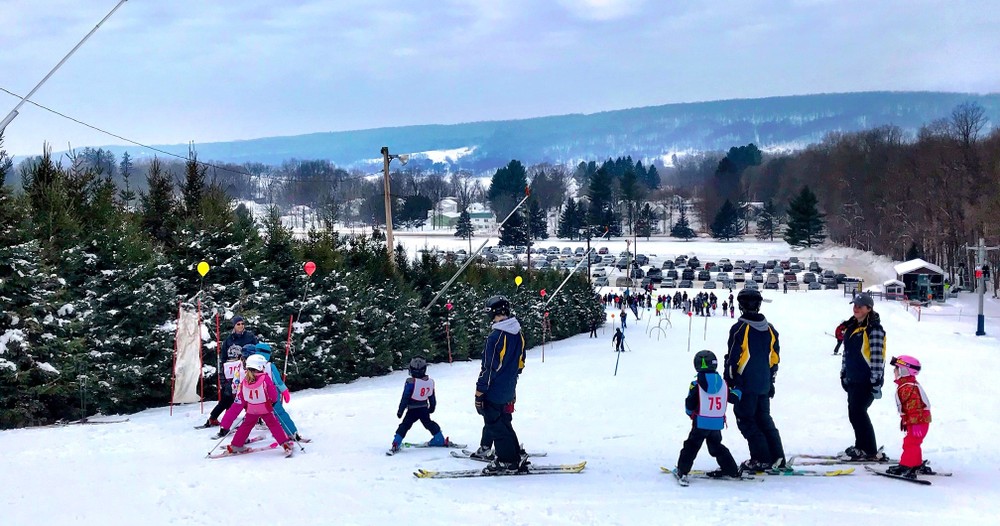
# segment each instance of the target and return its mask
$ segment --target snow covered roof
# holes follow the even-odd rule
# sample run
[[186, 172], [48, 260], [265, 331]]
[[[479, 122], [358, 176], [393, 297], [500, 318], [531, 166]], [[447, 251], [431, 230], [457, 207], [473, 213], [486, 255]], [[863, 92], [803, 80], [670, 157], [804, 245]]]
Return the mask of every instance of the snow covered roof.
[[894, 285], [900, 286], [904, 286], [906, 285], [902, 282], [898, 280], [892, 279], [894, 280], [889, 280], [884, 282], [882, 286], [887, 287]]
[[897, 275], [901, 275], [910, 273], [920, 269], [924, 268], [938, 274], [945, 274], [942, 268], [918, 258], [895, 265], [894, 269]]

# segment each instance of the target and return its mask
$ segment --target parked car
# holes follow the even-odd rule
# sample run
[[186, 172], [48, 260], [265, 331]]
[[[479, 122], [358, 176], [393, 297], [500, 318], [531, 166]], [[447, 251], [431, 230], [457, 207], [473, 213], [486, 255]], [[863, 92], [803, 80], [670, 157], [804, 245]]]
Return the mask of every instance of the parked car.
[[678, 273], [676, 269], [670, 269], [672, 270], [668, 270], [665, 274], [665, 278], [670, 278], [676, 280], [679, 278]]
[[699, 259], [695, 256], [692, 256], [687, 262], [687, 266], [692, 269], [697, 269], [701, 267]]
[[699, 270], [697, 277], [698, 281], [708, 281], [711, 279], [710, 272], [706, 270], [701, 270], [700, 272]]
[[840, 273], [838, 273], [834, 275], [834, 279], [836, 280], [837, 284], [839, 284], [843, 283], [846, 278], [846, 274]]
[[778, 290], [778, 284], [779, 280], [777, 276], [772, 274], [767, 276], [764, 288], [767, 289], [771, 289]]
[[681, 288], [695, 288], [693, 287], [693, 283], [692, 281], [687, 279], [684, 279], [679, 282], [678, 287]]
[[787, 260], [782, 260], [781, 262], [780, 260], [780, 265], [783, 270], [788, 270], [790, 266], [790, 262]]
[[621, 276], [615, 279], [616, 287], [629, 287], [633, 285], [633, 280], [627, 277]]
[[629, 267], [630, 263], [630, 262], [627, 258], [621, 257], [623, 258], [618, 259], [614, 266], [618, 269], [623, 270]]
[[654, 281], [658, 281], [662, 280], [662, 270], [658, 268], [654, 267], [650, 267], [646, 272], [646, 276]]
[[649, 260], [647, 256], [643, 254], [637, 254], [635, 257], [636, 262], [640, 265], [644, 266], [649, 264]]
[[609, 253], [608, 247], [600, 247], [598, 250], [598, 254], [601, 255], [605, 255]]
[[668, 259], [663, 262], [661, 267], [663, 270], [667, 270], [674, 269], [675, 265], [674, 261]]
[[629, 277], [638, 279], [646, 277], [645, 276], [645, 274], [641, 268], [632, 268], [629, 273]]
[[784, 274], [784, 281], [787, 282], [796, 282], [797, 280], [796, 274], [790, 271]]
[[709, 270], [712, 268], [710, 267], [716, 266], [716, 263], [714, 262], [709, 261], [704, 264], [704, 268], [705, 270]]
[[746, 280], [744, 283], [744, 289], [755, 290], [757, 290], [759, 287], [756, 281], [752, 280]]
[[718, 264], [721, 265], [725, 264], [730, 263], [730, 259], [728, 258], [720, 258]]
[[803, 276], [802, 282], [807, 284], [811, 283], [816, 282], [816, 277], [814, 273], [810, 272], [806, 272]]
[[607, 272], [606, 268], [602, 267], [598, 267], [598, 268], [593, 269], [592, 274], [593, 277], [605, 277], [607, 276]]
[[788, 282], [787, 285], [788, 290], [799, 290], [800, 288], [799, 283], [797, 282]]
[[738, 268], [733, 270], [733, 280], [737, 282], [741, 282], [745, 281], [745, 274], [743, 269], [742, 268]]
[[837, 289], [838, 285], [836, 279], [831, 277], [822, 279], [823, 285], [825, 289]]
[[712, 281], [707, 281], [703, 286], [704, 289], [717, 289], [716, 282]]
[[594, 286], [607, 286], [609, 285], [609, 281], [607, 277], [606, 276], [602, 276], [600, 277], [596, 277], [593, 282]]
[[665, 277], [667, 278], [664, 278], [660, 285], [660, 288], [675, 288], [677, 284], [675, 279], [670, 277]]
[[765, 279], [764, 275], [763, 274], [759, 272], [755, 272], [752, 276], [752, 281], [759, 283], [763, 283]]
[[687, 268], [682, 271], [681, 275], [681, 279], [684, 280], [694, 280], [695, 277], [694, 270], [690, 268]]
[[777, 266], [777, 261], [775, 260], [767, 260], [764, 265], [765, 269], [769, 270], [775, 268], [776, 264]]
[[744, 260], [739, 260], [738, 258], [733, 264], [735, 269], [735, 267], [737, 267], [742, 269], [746, 263]]
[[821, 285], [818, 281], [815, 281], [808, 283], [808, 290], [821, 290], [823, 289], [823, 285]]
[[733, 264], [726, 262], [727, 263], [722, 263], [720, 268], [725, 272], [729, 272], [733, 271], [734, 267]]
[[719, 272], [716, 277], [716, 281], [728, 281], [729, 277], [728, 273], [724, 272]]
[[834, 278], [835, 274], [833, 270], [831, 269], [827, 269], [822, 271], [822, 277], [825, 278]]
[[809, 263], [807, 267], [809, 271], [814, 272], [820, 272], [822, 269], [818, 263], [819, 262], [813, 261]]

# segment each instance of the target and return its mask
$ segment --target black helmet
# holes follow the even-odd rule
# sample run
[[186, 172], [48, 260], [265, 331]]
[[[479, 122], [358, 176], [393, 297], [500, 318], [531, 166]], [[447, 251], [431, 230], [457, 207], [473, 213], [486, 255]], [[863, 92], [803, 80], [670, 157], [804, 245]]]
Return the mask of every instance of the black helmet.
[[485, 302], [485, 312], [492, 318], [498, 315], [510, 316], [511, 314], [509, 300], [504, 296], [498, 295], [490, 298]]
[[410, 362], [409, 367], [409, 371], [411, 376], [415, 378], [421, 378], [426, 375], [427, 361], [422, 357], [414, 357]]
[[696, 353], [694, 360], [694, 366], [697, 372], [715, 372], [717, 369], [718, 363], [716, 355], [711, 350], [703, 350]]
[[227, 352], [227, 358], [231, 360], [240, 358], [242, 355], [242, 348], [238, 345], [232, 345]]
[[754, 289], [743, 289], [737, 294], [737, 299], [741, 312], [759, 312], [761, 304], [763, 299], [759, 291]]

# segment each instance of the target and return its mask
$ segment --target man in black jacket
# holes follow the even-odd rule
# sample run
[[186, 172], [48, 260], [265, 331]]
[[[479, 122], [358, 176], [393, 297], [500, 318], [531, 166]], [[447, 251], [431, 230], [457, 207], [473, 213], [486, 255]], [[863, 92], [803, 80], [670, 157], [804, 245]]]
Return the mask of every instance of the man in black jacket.
[[492, 331], [486, 341], [480, 374], [476, 384], [475, 401], [476, 412], [484, 418], [484, 436], [492, 439], [495, 450], [495, 459], [483, 472], [497, 472], [511, 470], [526, 470], [526, 455], [521, 454], [517, 436], [512, 426], [512, 415], [516, 398], [516, 386], [519, 375], [524, 366], [525, 341], [518, 320], [511, 315], [510, 304], [506, 297], [495, 296], [486, 301], [486, 311], [492, 322]]
[[764, 471], [773, 467], [784, 468], [785, 460], [780, 435], [770, 415], [770, 400], [774, 395], [774, 381], [778, 368], [780, 348], [777, 332], [759, 311], [763, 298], [757, 290], [743, 289], [736, 297], [742, 315], [730, 330], [725, 361], [724, 377], [728, 385], [741, 391], [743, 395], [733, 408], [738, 427], [748, 443], [751, 458], [741, 464], [741, 469], [747, 471]]

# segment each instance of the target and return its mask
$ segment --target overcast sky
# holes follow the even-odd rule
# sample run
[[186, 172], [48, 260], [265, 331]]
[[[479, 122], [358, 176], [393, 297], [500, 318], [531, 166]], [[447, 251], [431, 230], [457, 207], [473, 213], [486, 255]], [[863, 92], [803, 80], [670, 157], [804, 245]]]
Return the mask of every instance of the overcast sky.
[[[935, 90], [986, 93], [1000, 91], [1000, 2], [948, 0], [786, 0], [782, 1], [540, 0], [128, 0], [31, 99], [90, 124], [147, 144], [197, 143], [415, 124], [450, 123], [600, 111], [671, 103], [814, 93], [877, 90]], [[0, 87], [23, 96], [117, 4], [118, 0], [0, 0]], [[5, 132], [4, 148], [11, 154], [39, 154], [46, 140], [56, 149], [124, 143], [27, 104]], [[0, 91], [0, 119], [20, 101]]]

